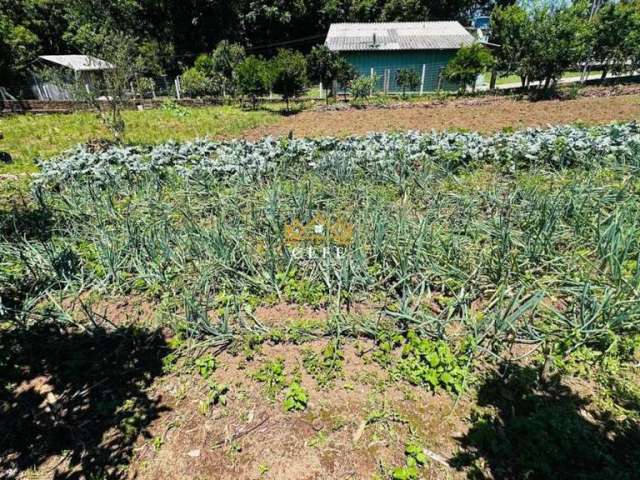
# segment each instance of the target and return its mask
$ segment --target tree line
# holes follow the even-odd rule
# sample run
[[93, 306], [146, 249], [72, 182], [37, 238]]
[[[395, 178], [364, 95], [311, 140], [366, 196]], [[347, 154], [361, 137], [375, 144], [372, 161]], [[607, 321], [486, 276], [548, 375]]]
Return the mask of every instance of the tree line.
[[568, 70], [582, 67], [586, 63], [602, 71], [602, 80], [610, 73], [619, 74], [629, 73], [640, 69], [640, 0], [635, 0], [607, 1], [596, 11], [592, 1], [580, 1], [560, 7], [547, 3], [540, 3], [528, 8], [518, 4], [496, 7], [491, 14], [492, 41], [500, 45], [495, 51], [495, 69], [502, 74], [519, 76], [523, 87], [528, 86], [535, 81], [540, 82], [541, 88], [547, 90]]
[[330, 23], [340, 21], [398, 21], [459, 20], [466, 25], [477, 12], [487, 13], [502, 0], [206, 0], [0, 0], [0, 83], [20, 83], [27, 79], [30, 65], [41, 54], [96, 53], [114, 31], [134, 37], [145, 62], [148, 75], [176, 74], [192, 64], [198, 54], [212, 51], [221, 40], [238, 43], [252, 53], [272, 57], [282, 45], [308, 52], [311, 46], [322, 42]]

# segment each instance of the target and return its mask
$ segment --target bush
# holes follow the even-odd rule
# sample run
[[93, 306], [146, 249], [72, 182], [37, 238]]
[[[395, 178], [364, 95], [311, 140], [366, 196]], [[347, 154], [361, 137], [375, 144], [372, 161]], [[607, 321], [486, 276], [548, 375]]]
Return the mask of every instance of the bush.
[[239, 88], [241, 93], [249, 97], [254, 108], [257, 104], [257, 100], [259, 96], [269, 93], [273, 82], [271, 69], [269, 63], [261, 58], [253, 56], [250, 56], [237, 66], [235, 72]]
[[403, 96], [407, 96], [406, 95], [407, 88], [411, 91], [415, 91], [419, 87], [420, 83], [420, 78], [418, 74], [415, 70], [409, 69], [401, 69], [397, 71], [396, 78], [396, 82], [402, 89]]
[[362, 76], [354, 80], [351, 84], [351, 93], [356, 101], [368, 99], [375, 91], [375, 89], [377, 82], [377, 76], [372, 76], [374, 77]]
[[278, 54], [272, 61], [274, 80], [273, 85], [274, 91], [281, 94], [287, 105], [287, 110], [289, 110], [289, 103], [290, 99], [301, 95], [307, 84], [307, 66], [305, 58], [301, 53], [288, 50], [279, 50]]
[[478, 76], [492, 67], [494, 63], [493, 54], [482, 45], [477, 42], [472, 45], [460, 48], [453, 59], [448, 64], [443, 73], [445, 78], [450, 81], [460, 84], [462, 89], [471, 86], [475, 92], [475, 83]]
[[218, 91], [215, 80], [196, 68], [192, 67], [184, 71], [181, 76], [180, 79], [182, 91], [186, 96], [196, 98], [214, 95], [219, 92]]

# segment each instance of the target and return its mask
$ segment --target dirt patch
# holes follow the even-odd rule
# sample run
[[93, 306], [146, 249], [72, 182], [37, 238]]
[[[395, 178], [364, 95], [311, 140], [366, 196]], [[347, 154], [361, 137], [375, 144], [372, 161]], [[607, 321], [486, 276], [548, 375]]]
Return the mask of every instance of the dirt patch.
[[495, 132], [507, 128], [520, 129], [530, 127], [582, 122], [592, 124], [599, 124], [617, 121], [630, 121], [640, 119], [640, 94], [613, 96], [591, 96], [570, 100], [560, 100], [533, 102], [497, 97], [440, 103], [411, 104], [398, 108], [349, 109], [341, 111], [308, 111], [284, 118], [276, 124], [251, 130], [245, 136], [251, 139], [256, 139], [266, 135], [277, 136], [292, 134], [299, 137], [308, 136], [345, 136], [380, 131], [467, 129], [487, 133]]
[[[160, 447], [154, 448], [149, 441], [141, 442], [138, 455], [129, 471], [131, 478], [220, 478], [322, 479], [372, 478], [375, 474], [403, 464], [405, 442], [417, 435], [428, 448], [448, 458], [457, 451], [456, 437], [466, 432], [464, 419], [470, 409], [466, 400], [455, 404], [455, 399], [446, 394], [433, 394], [422, 388], [390, 381], [387, 372], [360, 353], [372, 345], [350, 341], [344, 348], [344, 376], [322, 390], [302, 367], [303, 349], [321, 350], [327, 341], [320, 340], [301, 347], [290, 345], [265, 345], [254, 361], [247, 363], [242, 355], [221, 354], [220, 366], [214, 374], [215, 381], [229, 385], [230, 391], [227, 406], [215, 406], [205, 415], [198, 411], [198, 403], [205, 397], [206, 382], [194, 375], [175, 376], [158, 384], [156, 393], [170, 403], [167, 413], [155, 423], [152, 435], [162, 440]], [[293, 413], [283, 411], [281, 393], [273, 400], [269, 399], [262, 384], [251, 378], [251, 374], [272, 358], [284, 358], [287, 377], [299, 376], [302, 385], [309, 393], [309, 406], [304, 412]], [[428, 478], [458, 478], [461, 474], [434, 462], [429, 469]]]

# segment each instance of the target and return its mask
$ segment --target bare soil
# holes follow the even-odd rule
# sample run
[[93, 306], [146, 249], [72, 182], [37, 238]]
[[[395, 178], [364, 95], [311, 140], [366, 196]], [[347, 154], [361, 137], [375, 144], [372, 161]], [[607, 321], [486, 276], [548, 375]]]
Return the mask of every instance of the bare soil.
[[511, 97], [484, 97], [476, 99], [463, 99], [438, 103], [404, 104], [383, 107], [353, 108], [330, 111], [307, 111], [287, 117], [272, 125], [256, 128], [245, 134], [247, 138], [255, 139], [266, 135], [279, 136], [292, 134], [297, 137], [310, 136], [344, 136], [383, 131], [464, 129], [488, 133], [499, 131], [507, 128], [519, 129], [557, 124], [577, 123], [602, 124], [617, 121], [632, 121], [640, 118], [640, 94], [612, 94], [599, 90], [574, 100], [555, 100], [532, 102]]

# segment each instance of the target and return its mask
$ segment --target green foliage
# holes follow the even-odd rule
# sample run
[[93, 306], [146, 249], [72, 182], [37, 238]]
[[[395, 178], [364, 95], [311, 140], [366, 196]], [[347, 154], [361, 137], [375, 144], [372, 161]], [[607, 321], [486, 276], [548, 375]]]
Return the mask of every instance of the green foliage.
[[214, 373], [217, 367], [217, 363], [214, 356], [210, 352], [201, 356], [195, 360], [194, 364], [200, 376], [207, 379]]
[[273, 74], [270, 63], [261, 58], [254, 56], [249, 56], [236, 67], [235, 72], [240, 92], [250, 98], [254, 107], [257, 105], [257, 97], [268, 94], [271, 89], [273, 82]]
[[396, 83], [402, 88], [403, 96], [406, 95], [407, 90], [411, 91], [415, 91], [419, 87], [420, 83], [420, 78], [419, 73], [412, 69], [399, 69], [396, 74]]
[[192, 67], [183, 72], [180, 77], [180, 83], [184, 95], [195, 98], [210, 96], [215, 95], [219, 90], [214, 78], [208, 76], [200, 70], [194, 67]]
[[301, 95], [308, 82], [307, 73], [307, 66], [305, 57], [300, 52], [296, 52], [291, 50], [281, 49], [272, 61], [272, 65], [274, 78], [273, 85], [274, 91], [281, 94], [283, 98], [287, 103], [287, 109], [289, 109], [289, 103], [290, 99]]
[[179, 118], [183, 118], [189, 116], [190, 112], [187, 108], [180, 105], [173, 99], [167, 99], [163, 101], [161, 106], [162, 110], [167, 112], [174, 116]]
[[465, 88], [470, 87], [475, 90], [475, 84], [477, 76], [488, 70], [493, 66], [494, 62], [493, 56], [489, 50], [479, 43], [474, 44], [460, 48], [452, 60], [448, 63], [443, 72], [444, 77], [448, 80], [452, 82], [458, 83]]
[[286, 272], [280, 272], [276, 274], [276, 280], [280, 289], [288, 301], [303, 305], [320, 306], [326, 301], [326, 288], [323, 283], [310, 281], [307, 279], [301, 279], [297, 277], [297, 272], [294, 268]]
[[356, 76], [355, 68], [337, 53], [332, 51], [327, 47], [323, 45], [313, 47], [307, 58], [310, 79], [317, 82], [322, 82], [325, 88], [332, 89], [334, 80], [344, 87], [348, 86]]
[[394, 349], [402, 344], [404, 340], [404, 338], [396, 329], [388, 328], [379, 330], [376, 336], [377, 349], [373, 353], [373, 359], [381, 365], [386, 367], [391, 365], [392, 361], [392, 353]]
[[636, 71], [640, 63], [640, 2], [636, 1], [629, 2], [607, 2], [600, 8], [594, 18], [590, 41], [591, 45], [590, 52], [594, 59], [604, 66], [603, 77], [609, 72], [619, 74]]
[[207, 386], [208, 387], [207, 391], [206, 398], [199, 403], [198, 408], [199, 412], [203, 415], [207, 414], [212, 406], [218, 405], [225, 406], [227, 402], [227, 397], [229, 390], [228, 385], [220, 384], [210, 379]]
[[306, 370], [318, 383], [322, 387], [326, 387], [333, 381], [341, 376], [344, 362], [344, 356], [340, 346], [339, 339], [332, 339], [322, 351], [318, 354], [310, 350], [305, 351], [303, 359], [303, 365]]
[[286, 384], [286, 378], [284, 372], [284, 365], [285, 367], [284, 359], [280, 358], [277, 358], [267, 363], [263, 367], [253, 374], [253, 376], [256, 380], [265, 384], [265, 388], [267, 393], [270, 398], [275, 398], [276, 394], [283, 389]]
[[403, 348], [402, 359], [398, 364], [397, 369], [400, 377], [416, 385], [423, 385], [435, 390], [441, 388], [453, 393], [462, 393], [466, 374], [465, 357], [456, 355], [452, 352], [448, 343], [440, 340], [433, 340], [422, 338], [414, 331], [409, 331], [407, 335], [407, 341]]
[[428, 463], [428, 459], [422, 447], [416, 443], [410, 443], [405, 446], [406, 466], [395, 468], [392, 473], [393, 480], [417, 480], [420, 476], [420, 468]]
[[244, 48], [239, 44], [230, 42], [227, 40], [221, 40], [211, 54], [211, 66], [213, 75], [217, 74], [220, 79], [222, 84], [221, 89], [224, 95], [229, 94], [233, 96], [237, 93], [238, 84], [236, 74], [236, 69], [244, 60], [246, 56]]
[[494, 34], [494, 41], [502, 46], [497, 52], [497, 68], [506, 73], [516, 73], [522, 78], [523, 86], [531, 80], [543, 80], [545, 90], [567, 70], [586, 58], [593, 40], [592, 26], [587, 19], [588, 15], [585, 3], [577, 2], [567, 6], [557, 6], [541, 3], [528, 8], [518, 5], [496, 8], [492, 14], [492, 26]]
[[306, 409], [308, 402], [308, 393], [299, 383], [295, 381], [291, 383], [286, 391], [284, 400], [283, 405], [286, 411], [302, 411]]
[[377, 78], [374, 74], [374, 76], [361, 76], [357, 78], [351, 82], [351, 93], [356, 101], [360, 101], [367, 100], [375, 91], [377, 83]]

